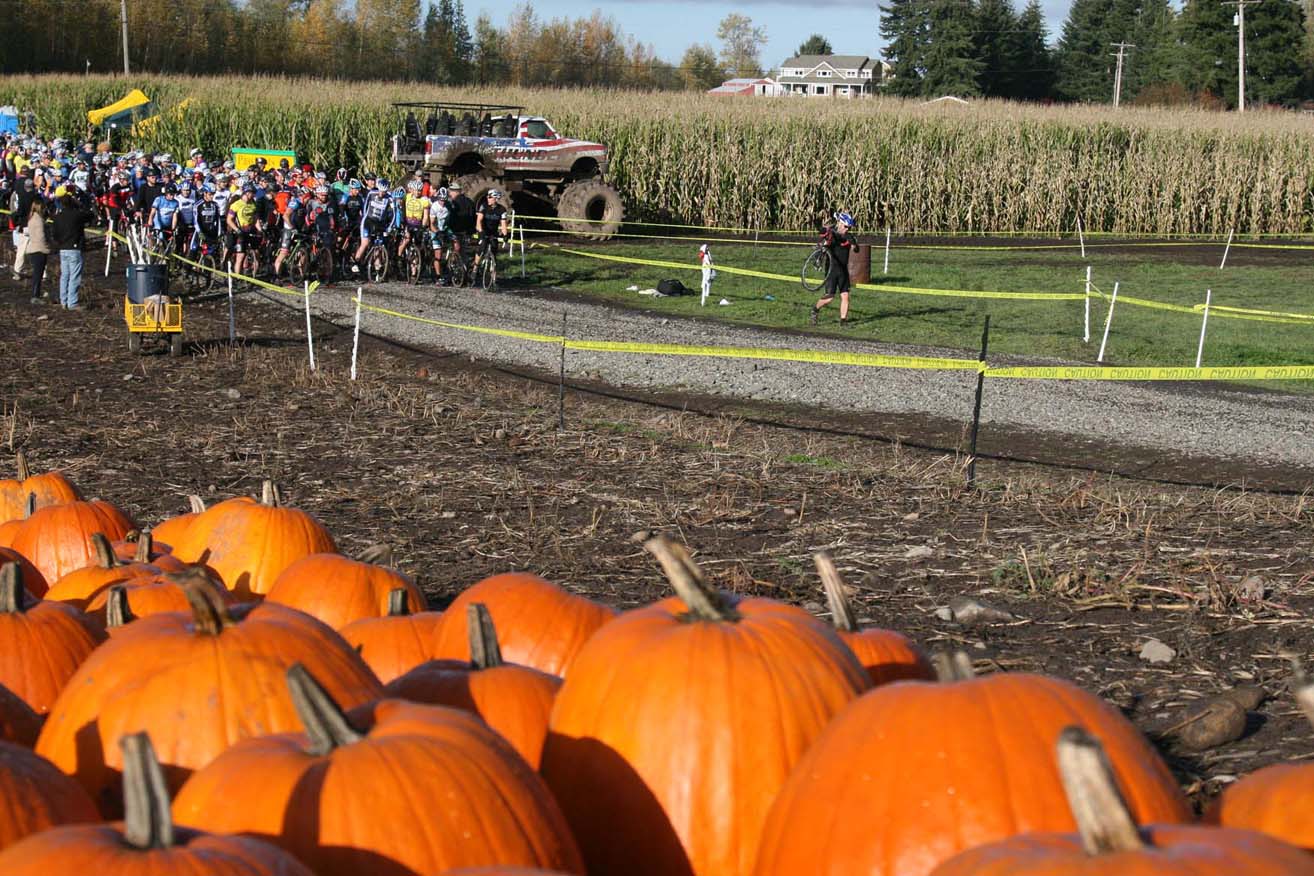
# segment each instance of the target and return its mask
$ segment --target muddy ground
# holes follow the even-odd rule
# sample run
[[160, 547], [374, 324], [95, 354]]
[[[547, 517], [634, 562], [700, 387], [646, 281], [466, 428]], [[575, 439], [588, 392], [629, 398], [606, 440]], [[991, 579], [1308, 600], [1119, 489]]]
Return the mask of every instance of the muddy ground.
[[[307, 369], [303, 318], [250, 296], [239, 297], [240, 344], [228, 345], [226, 302], [187, 305], [189, 347], [184, 358], [128, 353], [117, 290], [95, 289], [84, 313], [30, 305], [17, 285], [0, 278], [0, 455], [24, 447], [36, 468], [64, 467], [89, 495], [117, 502], [145, 525], [184, 510], [190, 492], [211, 499], [258, 491], [262, 477], [276, 478], [287, 500], [322, 519], [347, 554], [386, 540], [439, 607], [467, 584], [494, 573], [523, 568], [624, 609], [662, 595], [662, 578], [633, 536], [660, 531], [687, 542], [710, 575], [728, 589], [782, 599], [824, 612], [811, 555], [829, 549], [853, 588], [863, 621], [905, 631], [931, 651], [963, 647], [982, 671], [1039, 671], [1067, 678], [1110, 699], [1152, 736], [1179, 723], [1196, 701], [1239, 685], [1259, 685], [1266, 694], [1239, 740], [1188, 753], [1168, 734], [1159, 740], [1186, 788], [1202, 799], [1242, 772], [1283, 758], [1314, 757], [1314, 737], [1286, 689], [1290, 654], [1313, 658], [1309, 626], [1314, 604], [1314, 504], [1302, 496], [1167, 486], [1059, 468], [983, 460], [976, 490], [964, 486], [964, 459], [953, 453], [749, 422], [750, 410], [710, 417], [568, 389], [564, 431], [557, 428], [557, 387], [440, 353], [406, 350], [365, 339], [359, 381], [349, 381], [350, 336], [319, 323], [317, 373]], [[983, 624], [947, 620], [949, 603], [966, 595], [1012, 615]], [[1151, 638], [1176, 651], [1170, 662], [1153, 665], [1138, 656]]]

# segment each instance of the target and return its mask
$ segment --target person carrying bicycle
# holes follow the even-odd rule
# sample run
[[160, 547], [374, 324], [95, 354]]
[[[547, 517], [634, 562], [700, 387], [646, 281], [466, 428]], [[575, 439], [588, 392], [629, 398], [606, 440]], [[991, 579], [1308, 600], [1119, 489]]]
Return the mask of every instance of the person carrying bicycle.
[[509, 222], [506, 208], [501, 204], [502, 194], [498, 189], [490, 189], [487, 193], [484, 203], [477, 208], [475, 216], [475, 226], [476, 234], [480, 239], [479, 251], [476, 256], [474, 265], [476, 272], [484, 256], [491, 252], [494, 258], [502, 239], [509, 235]]
[[837, 294], [840, 298], [840, 326], [847, 326], [851, 284], [848, 266], [850, 254], [859, 248], [859, 244], [852, 232], [854, 218], [848, 212], [840, 212], [834, 215], [834, 227], [824, 226], [819, 245], [826, 250], [829, 257], [829, 268], [824, 282], [822, 296], [816, 303], [811, 312], [810, 323], [816, 326], [820, 309], [833, 301]]

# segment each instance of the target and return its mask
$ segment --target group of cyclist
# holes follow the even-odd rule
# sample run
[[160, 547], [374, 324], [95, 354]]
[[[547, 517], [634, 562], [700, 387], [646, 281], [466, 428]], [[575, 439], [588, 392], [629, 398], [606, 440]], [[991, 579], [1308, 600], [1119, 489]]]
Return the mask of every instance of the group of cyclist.
[[148, 230], [156, 246], [193, 258], [202, 251], [223, 255], [241, 275], [253, 260], [265, 265], [264, 255], [272, 255], [273, 275], [280, 278], [299, 238], [333, 254], [332, 262], [353, 276], [362, 273], [362, 259], [380, 242], [397, 258], [414, 245], [431, 259], [436, 284], [448, 285], [453, 259], [475, 268], [509, 236], [509, 216], [500, 191], [491, 188], [476, 205], [464, 194], [459, 180], [444, 188], [419, 175], [394, 189], [388, 179], [369, 172], [353, 179], [345, 168], [338, 168], [333, 179], [309, 165], [293, 166], [285, 159], [275, 168], [263, 157], [239, 171], [230, 159], [211, 165], [200, 149], [193, 149], [182, 163], [170, 155], [135, 152], [113, 155], [105, 144], [85, 143], [78, 148], [61, 139], [51, 140], [0, 134], [0, 206], [27, 197], [57, 198], [69, 193], [120, 230], [134, 224]]

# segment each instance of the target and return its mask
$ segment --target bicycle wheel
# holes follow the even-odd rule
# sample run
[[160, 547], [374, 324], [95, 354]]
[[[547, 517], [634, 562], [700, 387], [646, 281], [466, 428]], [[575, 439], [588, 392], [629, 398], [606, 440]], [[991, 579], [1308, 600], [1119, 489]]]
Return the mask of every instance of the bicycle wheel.
[[197, 269], [201, 278], [198, 291], [207, 292], [212, 289], [218, 280], [217, 272], [218, 266], [214, 255], [207, 253], [199, 256], [196, 260], [201, 267]]
[[386, 247], [382, 245], [376, 245], [371, 248], [367, 254], [367, 277], [370, 283], [382, 283], [387, 279], [389, 267], [389, 257]]
[[289, 255], [287, 262], [288, 266], [289, 278], [298, 285], [303, 283], [310, 277], [310, 259], [306, 247], [299, 243]]
[[480, 284], [485, 291], [495, 291], [496, 283], [496, 261], [491, 252], [484, 256], [480, 266], [479, 277]]
[[447, 261], [447, 266], [450, 284], [454, 287], [459, 287], [465, 284], [467, 277], [467, 270], [463, 257], [458, 253], [454, 251], [449, 251]]
[[322, 247], [313, 253], [311, 267], [312, 275], [323, 285], [331, 284], [334, 279], [334, 262], [331, 250], [326, 247]]
[[804, 263], [801, 274], [801, 282], [804, 289], [808, 291], [816, 291], [821, 288], [829, 271], [830, 263], [829, 254], [823, 249], [819, 247], [812, 251]]
[[413, 242], [408, 244], [403, 254], [405, 268], [408, 282], [413, 285], [418, 284], [422, 278], [423, 268], [422, 256], [419, 246]]

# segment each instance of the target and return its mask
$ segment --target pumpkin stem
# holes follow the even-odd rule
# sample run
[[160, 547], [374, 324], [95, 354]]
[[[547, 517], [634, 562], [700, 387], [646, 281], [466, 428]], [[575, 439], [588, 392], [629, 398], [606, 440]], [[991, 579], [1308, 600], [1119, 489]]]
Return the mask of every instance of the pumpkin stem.
[[262, 494], [261, 503], [268, 507], [278, 507], [281, 503], [281, 497], [278, 488], [271, 479], [265, 479], [262, 484]]
[[165, 575], [165, 578], [181, 587], [188, 601], [192, 614], [196, 633], [202, 635], [217, 635], [235, 622], [223, 600], [218, 593], [216, 584], [208, 571], [202, 566], [192, 566], [182, 572]]
[[174, 845], [174, 827], [170, 811], [170, 799], [163, 772], [148, 734], [140, 732], [121, 737], [119, 743], [122, 752], [124, 801], [125, 808], [124, 837], [128, 844], [140, 850], [167, 849]]
[[387, 616], [394, 617], [407, 616], [411, 614], [409, 605], [408, 592], [403, 588], [395, 588], [390, 591], [388, 595]]
[[832, 558], [828, 552], [818, 552], [814, 557], [815, 564], [822, 581], [824, 590], [832, 616], [832, 623], [839, 630], [852, 633], [859, 632], [860, 626], [853, 612], [852, 607], [844, 591], [844, 583]]
[[1136, 851], [1144, 848], [1144, 843], [1124, 797], [1119, 789], [1113, 769], [1105, 751], [1099, 741], [1082, 727], [1073, 725], [1066, 728], [1060, 734], [1057, 745], [1058, 765], [1063, 786], [1085, 850], [1091, 856]]
[[111, 544], [108, 539], [103, 533], [95, 532], [89, 537], [96, 555], [97, 566], [103, 569], [111, 569], [119, 564]]
[[364, 736], [352, 727], [343, 711], [328, 693], [300, 662], [289, 667], [286, 674], [289, 691], [297, 714], [311, 742], [307, 752], [315, 756], [323, 756], [337, 748], [360, 741]]
[[135, 562], [145, 564], [150, 562], [151, 556], [153, 549], [153, 537], [150, 530], [143, 530], [138, 535], [136, 546], [136, 551], [134, 557]]
[[204, 500], [198, 495], [193, 494], [188, 496], [191, 513], [198, 514], [202, 513], [207, 509]]
[[21, 482], [30, 478], [30, 469], [24, 450], [19, 450], [16, 454], [16, 458], [17, 480]]
[[938, 681], [942, 683], [969, 681], [977, 677], [970, 657], [962, 650], [951, 652], [939, 652], [932, 657], [932, 664]]
[[0, 614], [15, 614], [25, 612], [27, 605], [27, 593], [20, 580], [20, 568], [18, 563], [11, 562], [0, 567]]
[[363, 550], [357, 559], [361, 562], [384, 567], [392, 567], [394, 563], [393, 546], [381, 543], [370, 546]]
[[24, 519], [29, 519], [36, 513], [37, 507], [37, 498], [35, 492], [29, 492], [26, 503]]
[[732, 621], [738, 619], [738, 615], [723, 595], [707, 583], [701, 571], [683, 546], [672, 542], [664, 536], [656, 536], [645, 542], [643, 547], [656, 557], [673, 589], [689, 610], [687, 617], [698, 620], [713, 621]]
[[110, 587], [107, 597], [106, 608], [106, 628], [113, 628], [123, 626], [137, 619], [130, 607], [126, 585], [117, 584]]
[[472, 664], [478, 669], [488, 669], [502, 665], [503, 661], [493, 621], [485, 603], [474, 603], [468, 606], [467, 615], [469, 643]]

